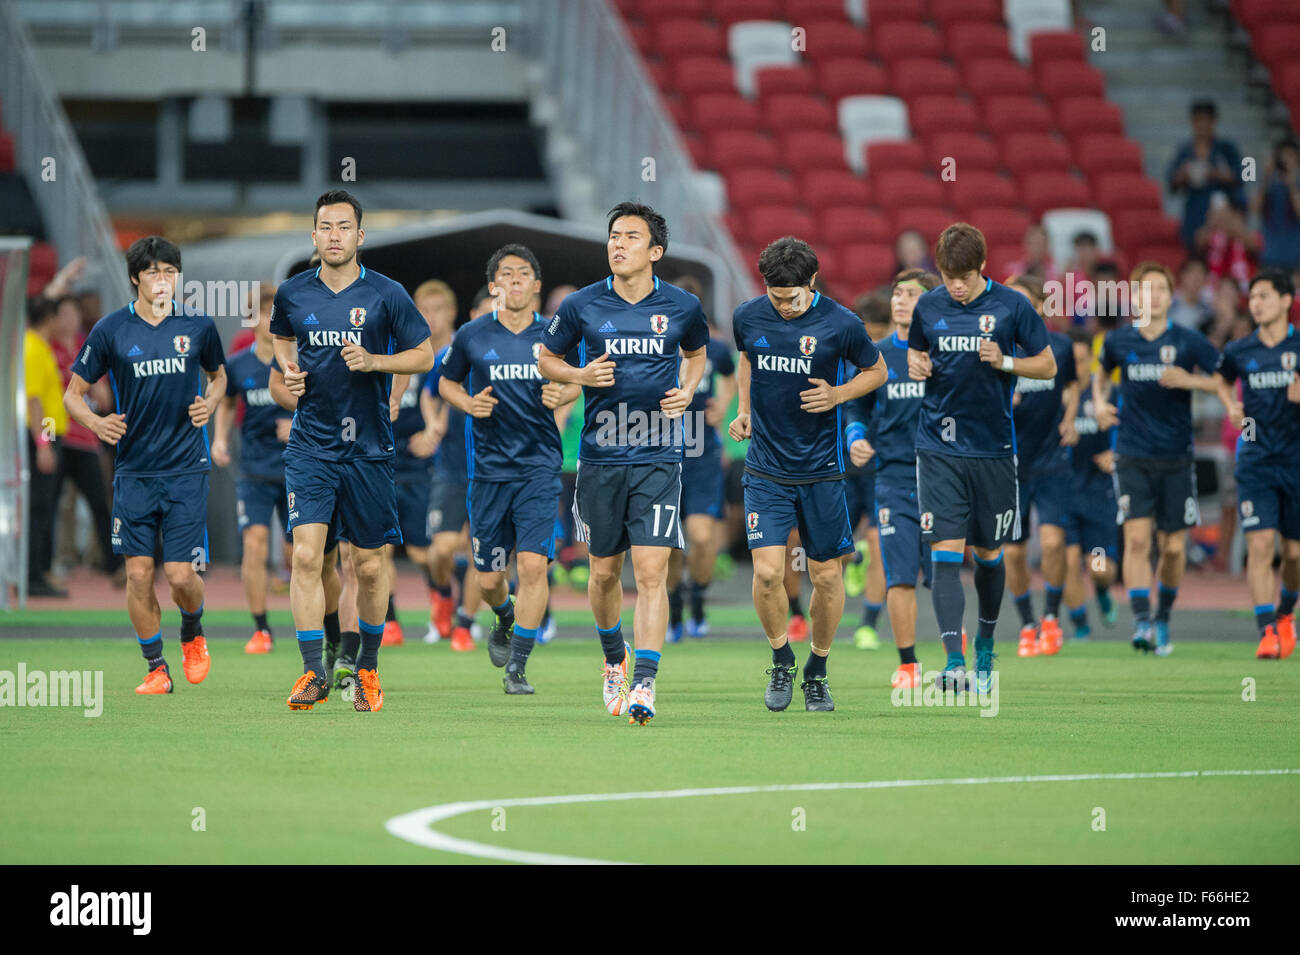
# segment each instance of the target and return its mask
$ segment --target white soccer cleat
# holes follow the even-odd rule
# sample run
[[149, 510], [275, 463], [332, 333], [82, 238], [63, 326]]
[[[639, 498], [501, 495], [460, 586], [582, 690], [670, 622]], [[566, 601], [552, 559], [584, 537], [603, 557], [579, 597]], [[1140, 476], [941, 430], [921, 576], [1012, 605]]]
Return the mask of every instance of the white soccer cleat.
[[424, 644], [436, 644], [442, 639], [441, 635], [434, 623], [430, 622], [428, 629], [423, 638]]
[[628, 664], [633, 655], [630, 648], [625, 642], [625, 657], [618, 666], [605, 663], [603, 673], [603, 696], [606, 710], [612, 715], [617, 716], [624, 715], [627, 711], [629, 695], [629, 685]]
[[647, 680], [636, 685], [631, 691], [628, 702], [629, 723], [644, 725], [655, 716], [655, 684], [653, 680]]

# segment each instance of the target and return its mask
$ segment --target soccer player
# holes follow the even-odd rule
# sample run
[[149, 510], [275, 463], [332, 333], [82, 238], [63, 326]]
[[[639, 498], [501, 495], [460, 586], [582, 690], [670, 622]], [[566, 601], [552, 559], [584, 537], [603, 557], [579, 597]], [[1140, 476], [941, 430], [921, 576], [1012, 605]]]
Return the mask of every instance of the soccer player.
[[[1022, 657], [1059, 654], [1064, 639], [1059, 617], [1067, 570], [1065, 528], [1071, 503], [1070, 448], [1077, 440], [1073, 425], [1080, 395], [1072, 344], [1068, 336], [1048, 328], [1048, 337], [1058, 373], [1051, 379], [1017, 378], [1012, 402], [1016, 442], [1017, 481], [1019, 490], [1020, 532], [1006, 546], [1006, 578], [1022, 623], [1017, 654]], [[1045, 588], [1045, 605], [1041, 625], [1034, 619], [1028, 562], [1029, 506], [1037, 511]], [[1008, 279], [1006, 285], [1026, 296], [1041, 317], [1045, 298], [1042, 283], [1033, 277], [1017, 275]]]
[[[181, 638], [184, 675], [191, 684], [202, 683], [211, 666], [202, 626], [204, 583], [196, 568], [207, 563], [206, 509], [208, 492], [209, 450], [205, 427], [227, 387], [222, 342], [210, 316], [181, 311], [174, 297], [181, 266], [180, 249], [161, 237], [151, 236], [134, 241], [126, 253], [127, 273], [138, 297], [125, 307], [107, 315], [94, 326], [73, 367], [63, 401], [71, 417], [117, 449], [113, 501], [113, 548], [126, 559], [127, 609], [149, 671], [137, 694], [172, 693], [173, 685], [163, 653], [159, 606], [154, 592], [155, 540], [161, 531], [163, 570], [182, 615]], [[86, 404], [85, 393], [107, 373], [117, 402], [113, 413], [99, 416]]]
[[[1118, 513], [1113, 480], [1114, 454], [1112, 447], [1114, 427], [1102, 428], [1098, 422], [1090, 390], [1081, 400], [1075, 419], [1076, 444], [1070, 449], [1072, 481], [1070, 505], [1066, 518], [1067, 572], [1064, 598], [1074, 630], [1074, 640], [1087, 640], [1092, 632], [1087, 618], [1086, 593], [1081, 567], [1085, 553], [1103, 622], [1109, 628], [1115, 625], [1117, 614], [1109, 589], [1116, 577], [1118, 554]], [[1078, 382], [1090, 381], [1094, 360], [1090, 332], [1076, 325], [1070, 332]]]
[[[1300, 467], [1296, 464], [1300, 443], [1300, 380], [1296, 373], [1300, 351], [1300, 337], [1289, 323], [1289, 314], [1296, 292], [1290, 276], [1282, 270], [1268, 269], [1255, 276], [1250, 283], [1249, 308], [1257, 327], [1249, 336], [1227, 344], [1214, 382], [1235, 426], [1243, 430], [1237, 445], [1235, 472], [1241, 521], [1247, 544], [1247, 579], [1260, 636], [1256, 657], [1262, 659], [1288, 658], [1296, 644], [1294, 611], [1300, 586]], [[1275, 605], [1273, 569], [1276, 535], [1281, 537], [1281, 601]], [[1239, 378], [1242, 383], [1242, 400], [1238, 403], [1231, 386]]]
[[933, 603], [948, 660], [935, 681], [940, 690], [968, 688], [961, 633], [965, 599], [959, 572], [967, 542], [973, 546], [976, 564], [973, 581], [978, 595], [978, 629], [975, 641], [977, 691], [985, 694], [992, 685], [994, 633], [1006, 583], [1002, 547], [1019, 534], [1019, 517], [1015, 462], [1015, 434], [1011, 402], [1016, 376], [1050, 380], [1056, 376], [1056, 363], [1042, 319], [1025, 296], [984, 276], [986, 245], [981, 231], [962, 221], [943, 230], [934, 252], [943, 285], [919, 296], [909, 330], [909, 377], [927, 382], [916, 434], [918, 506], [923, 539], [931, 545]]
[[[818, 258], [809, 244], [788, 235], [771, 243], [759, 256], [758, 265], [767, 293], [740, 304], [733, 314], [733, 331], [738, 351], [738, 412], [728, 429], [735, 440], [750, 438], [744, 480], [747, 535], [754, 565], [752, 590], [755, 607], [773, 653], [764, 703], [772, 711], [784, 711], [791, 702], [797, 663], [787, 637], [787, 597], [783, 585], [788, 535], [797, 525], [814, 591], [810, 600], [811, 641], [801, 686], [807, 711], [833, 711], [826, 670], [827, 656], [845, 604], [842, 557], [854, 551], [845, 492], [840, 406], [882, 385], [888, 370], [858, 316], [810, 287], [818, 272]], [[844, 380], [849, 368], [867, 370]]]
[[389, 410], [390, 375], [429, 371], [434, 360], [427, 325], [400, 284], [361, 266], [356, 255], [364, 240], [361, 204], [346, 191], [326, 191], [316, 201], [312, 238], [322, 264], [292, 277], [277, 289], [271, 323], [275, 349], [287, 389], [299, 399], [284, 460], [290, 522], [294, 543], [291, 601], [304, 672], [294, 685], [287, 702], [291, 709], [308, 709], [328, 695], [329, 681], [322, 654], [325, 596], [321, 578], [327, 535], [337, 508], [340, 538], [350, 542], [358, 586], [357, 602], [361, 635], [354, 709], [360, 712], [381, 710], [384, 698], [376, 667], [389, 588], [382, 547], [401, 542], [396, 505], [393, 438]]
[[[1132, 644], [1136, 650], [1167, 656], [1173, 651], [1168, 621], [1186, 565], [1185, 530], [1199, 522], [1194, 465], [1191, 405], [1191, 389], [1214, 392], [1219, 353], [1200, 332], [1173, 323], [1166, 317], [1172, 298], [1172, 273], [1157, 262], [1142, 262], [1132, 272], [1134, 321], [1107, 334], [1100, 355], [1100, 372], [1092, 376], [1094, 406], [1102, 428], [1118, 422], [1116, 441], [1116, 472], [1124, 542], [1123, 574], [1136, 624]], [[1153, 628], [1150, 611], [1151, 543], [1153, 524], [1157, 532], [1159, 597]], [[1120, 367], [1119, 408], [1109, 402], [1111, 391], [1110, 371]]]
[[706, 345], [705, 371], [686, 413], [686, 445], [682, 465], [682, 512], [687, 548], [686, 556], [675, 548], [670, 555], [668, 586], [670, 601], [669, 642], [677, 642], [682, 637], [684, 603], [689, 605], [690, 617], [684, 629], [693, 638], [707, 636], [708, 624], [705, 614], [705, 594], [712, 579], [717, 551], [717, 527], [723, 515], [725, 474], [722, 463], [722, 442], [718, 428], [735, 391], [735, 364], [728, 343], [712, 334], [717, 328], [709, 318], [710, 337]]
[[[441, 365], [439, 391], [441, 398], [470, 417], [472, 422], [467, 451], [472, 556], [482, 595], [497, 617], [488, 641], [489, 658], [496, 667], [504, 667], [503, 688], [509, 696], [534, 693], [524, 670], [546, 613], [548, 594], [547, 564], [554, 558], [556, 513], [560, 495], [561, 439], [553, 412], [563, 399], [575, 400], [580, 387], [543, 382], [537, 363], [546, 322], [532, 307], [541, 286], [541, 269], [535, 255], [524, 245], [510, 244], [495, 251], [487, 265], [489, 286], [500, 307], [462, 327]], [[515, 551], [518, 574], [517, 604], [511, 600], [507, 575], [510, 552]]]
[[915, 589], [918, 575], [923, 574], [927, 587], [931, 582], [929, 546], [922, 543], [917, 497], [915, 433], [927, 384], [909, 379], [907, 339], [916, 302], [922, 294], [941, 285], [938, 276], [920, 269], [907, 269], [894, 276], [891, 298], [893, 334], [875, 343], [887, 368], [886, 384], [873, 393], [877, 397], [871, 411], [874, 437], [868, 422], [860, 418], [861, 403], [851, 402], [844, 438], [853, 462], [876, 461], [875, 502], [883, 572], [886, 580], [886, 604], [900, 662], [890, 681], [895, 688], [919, 687], [921, 675], [915, 647], [917, 609]]
[[[667, 566], [670, 549], [683, 546], [680, 518], [682, 439], [681, 419], [704, 374], [708, 330], [699, 299], [654, 276], [654, 265], [665, 253], [669, 232], [664, 218], [648, 205], [623, 201], [609, 212], [607, 252], [611, 275], [566, 297], [544, 332], [538, 364], [543, 377], [556, 383], [584, 385], [585, 415], [575, 497], [575, 521], [590, 552], [589, 598], [605, 657], [602, 691], [607, 711], [643, 725], [656, 714], [656, 677], [668, 623]], [[629, 549], [637, 588], [634, 622], [635, 660], [629, 691], [628, 650], [621, 631], [622, 567]], [[578, 347], [580, 367], [570, 366], [563, 356]]]
[[229, 438], [240, 399], [246, 410], [240, 428], [240, 471], [237, 487], [237, 515], [242, 538], [241, 580], [256, 629], [244, 648], [250, 654], [265, 654], [273, 648], [273, 636], [267, 617], [266, 597], [268, 577], [267, 562], [272, 514], [278, 513], [281, 528], [287, 526], [286, 492], [284, 483], [283, 452], [289, 436], [292, 414], [277, 404], [270, 391], [271, 364], [274, 358], [270, 329], [270, 317], [274, 291], [259, 297], [259, 313], [253, 345], [228, 357], [226, 394], [217, 408], [211, 451], [214, 464], [226, 468], [231, 462]]

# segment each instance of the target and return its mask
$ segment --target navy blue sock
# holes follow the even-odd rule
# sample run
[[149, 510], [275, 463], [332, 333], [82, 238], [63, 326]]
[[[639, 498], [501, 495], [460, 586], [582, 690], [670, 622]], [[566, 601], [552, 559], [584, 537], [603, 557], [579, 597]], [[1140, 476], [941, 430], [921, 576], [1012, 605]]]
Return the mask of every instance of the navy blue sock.
[[792, 648], [788, 640], [780, 648], [772, 650], [773, 660], [774, 665], [788, 668], [796, 664], [796, 658]]
[[1264, 604], [1254, 606], [1254, 612], [1258, 630], [1262, 636], [1267, 626], [1275, 625], [1277, 615], [1275, 606], [1272, 604]]
[[647, 649], [635, 649], [634, 654], [634, 669], [632, 682], [634, 686], [646, 681], [653, 681], [656, 677], [661, 656], [660, 652]]
[[379, 648], [382, 641], [384, 624], [371, 624], [359, 619], [359, 625], [361, 637], [361, 646], [357, 661], [357, 669], [377, 670], [377, 660]]
[[932, 550], [932, 600], [945, 650], [950, 659], [962, 657], [962, 645], [961, 634], [965, 600], [960, 575], [962, 554], [946, 551]]
[[397, 620], [395, 605], [395, 601], [393, 595], [390, 594], [387, 605], [385, 620], [385, 622]]
[[255, 625], [255, 630], [262, 631], [271, 634], [267, 613], [264, 612], [260, 614], [253, 614]]
[[192, 614], [181, 608], [181, 634], [180, 638], [182, 643], [188, 643], [198, 636], [203, 635], [202, 621], [203, 605], [201, 604], [199, 609]]
[[670, 616], [669, 622], [671, 627], [681, 624], [683, 615], [683, 597], [682, 592], [683, 586], [680, 581], [678, 586], [668, 591]]
[[1280, 593], [1280, 600], [1277, 606], [1277, 613], [1282, 616], [1293, 613], [1297, 602], [1297, 598], [1300, 597], [1300, 592], [1290, 590], [1282, 586]]
[[911, 664], [918, 663], [915, 652], [915, 645], [899, 648], [898, 649], [901, 664]]
[[1063, 593], [1063, 588], [1055, 587], [1049, 584], [1045, 586], [1045, 608], [1044, 612], [1045, 616], [1058, 617]]
[[340, 643], [341, 637], [338, 610], [324, 615], [324, 636], [328, 643], [336, 646]]
[[426, 563], [422, 568], [428, 589], [434, 591], [438, 589], [436, 584]]
[[143, 655], [147, 663], [148, 669], [151, 671], [161, 665], [165, 665], [161, 632], [157, 632], [147, 640], [137, 638]]
[[1150, 623], [1150, 601], [1148, 588], [1138, 588], [1129, 590], [1129, 600], [1134, 617], [1139, 624]]
[[473, 617], [460, 608], [455, 611], [455, 627], [469, 629], [473, 623]]
[[516, 624], [511, 642], [511, 652], [506, 667], [507, 672], [520, 673], [524, 672], [527, 660], [533, 648], [538, 628], [525, 628]]
[[821, 679], [826, 677], [826, 665], [827, 657], [818, 655], [810, 650], [810, 652], [804, 666], [804, 674], [805, 680]]
[[1078, 638], [1090, 634], [1090, 627], [1087, 618], [1086, 604], [1069, 610], [1069, 615], [1075, 630], [1075, 634]]
[[705, 597], [709, 584], [701, 583], [691, 580], [688, 585], [689, 605], [692, 619], [698, 621], [703, 620], [705, 616]]
[[503, 604], [492, 608], [494, 613], [503, 624], [508, 626], [514, 623], [515, 616], [514, 604], [509, 595]]
[[1160, 583], [1158, 590], [1158, 600], [1155, 620], [1163, 622], [1168, 622], [1170, 614], [1178, 593], [1178, 588], [1170, 588]]
[[803, 616], [803, 612], [800, 595], [797, 594], [789, 598], [789, 611], [791, 616]]
[[355, 664], [360, 649], [361, 639], [359, 631], [349, 631], [341, 633], [340, 659], [345, 658]]
[[1099, 607], [1104, 614], [1109, 614], [1111, 610], [1113, 601], [1108, 588], [1097, 587], [1097, 599]]
[[324, 630], [297, 630], [296, 635], [303, 662], [303, 672], [313, 671], [318, 677], [325, 678], [323, 655]]
[[457, 555], [454, 559], [453, 574], [457, 581], [461, 592], [463, 595], [464, 581], [468, 571], [468, 559], [462, 555]]
[[864, 625], [875, 628], [879, 617], [884, 605], [864, 601], [862, 618]]
[[434, 589], [439, 596], [445, 599], [451, 599], [452, 595], [452, 586], [451, 588], [450, 580], [446, 585], [438, 586], [435, 583]]
[[1000, 552], [996, 558], [988, 560], [975, 556], [974, 583], [978, 597], [978, 616], [977, 647], [981, 638], [988, 638], [990, 648], [1004, 594], [1006, 570], [1002, 555]]
[[597, 630], [606, 661], [609, 665], [618, 665], [626, 657], [626, 647], [621, 631], [621, 618], [614, 627], [607, 630], [597, 627]]
[[1028, 591], [1018, 596], [1013, 596], [1013, 601], [1020, 616], [1022, 627], [1034, 625], [1035, 621], [1032, 605], [1031, 593]]

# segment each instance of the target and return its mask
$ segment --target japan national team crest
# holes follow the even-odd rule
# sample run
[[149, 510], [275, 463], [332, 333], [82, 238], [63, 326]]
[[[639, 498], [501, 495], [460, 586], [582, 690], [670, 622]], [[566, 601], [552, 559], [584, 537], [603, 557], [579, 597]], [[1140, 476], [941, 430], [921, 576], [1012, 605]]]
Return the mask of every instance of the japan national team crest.
[[350, 310], [349, 319], [351, 325], [356, 328], [360, 328], [364, 325], [366, 317], [366, 309], [358, 307]]
[[759, 521], [759, 514], [756, 512], [749, 512], [747, 515], [747, 526], [750, 531], [754, 530], [757, 528]]
[[664, 334], [668, 326], [668, 317], [663, 314], [654, 314], [650, 316], [650, 321], [652, 329], [656, 334]]
[[295, 504], [295, 492], [289, 491], [287, 497], [288, 508], [293, 511]]
[[890, 520], [890, 509], [886, 507], [878, 509], [878, 523], [883, 526], [889, 525]]
[[1253, 512], [1253, 502], [1249, 500], [1243, 500], [1240, 505], [1240, 510], [1242, 518], [1248, 518], [1252, 516]]
[[1160, 361], [1165, 364], [1171, 364], [1175, 361], [1176, 355], [1176, 347], [1171, 345], [1161, 346], [1159, 353]]
[[979, 317], [979, 328], [981, 333], [987, 335], [992, 334], [996, 326], [996, 317], [991, 314], [984, 314]]
[[1295, 352], [1288, 351], [1283, 353], [1280, 357], [1281, 366], [1283, 370], [1295, 370], [1297, 363], [1297, 356]]
[[540, 357], [541, 343], [537, 342], [532, 344], [532, 353], [534, 361], [538, 361]]
[[173, 338], [173, 345], [177, 354], [183, 356], [187, 355], [190, 349], [191, 341], [190, 337], [186, 335], [178, 335]]
[[113, 535], [116, 536], [120, 534], [121, 524], [121, 518], [114, 518], [113, 527]]
[[799, 349], [801, 354], [805, 356], [810, 356], [814, 353], [818, 339], [812, 336], [802, 336], [799, 341]]
[[933, 526], [933, 516], [932, 512], [923, 512], [920, 517], [920, 527], [922, 531], [929, 532]]

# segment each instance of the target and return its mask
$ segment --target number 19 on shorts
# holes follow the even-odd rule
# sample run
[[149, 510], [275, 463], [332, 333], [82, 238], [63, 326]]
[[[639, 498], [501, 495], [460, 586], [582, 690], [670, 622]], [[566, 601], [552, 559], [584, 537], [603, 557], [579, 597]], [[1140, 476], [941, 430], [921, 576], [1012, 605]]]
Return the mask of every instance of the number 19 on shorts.
[[996, 523], [994, 539], [1000, 540], [1011, 531], [1014, 523], [1015, 515], [1015, 509], [1011, 508], [1004, 511], [995, 516]]

